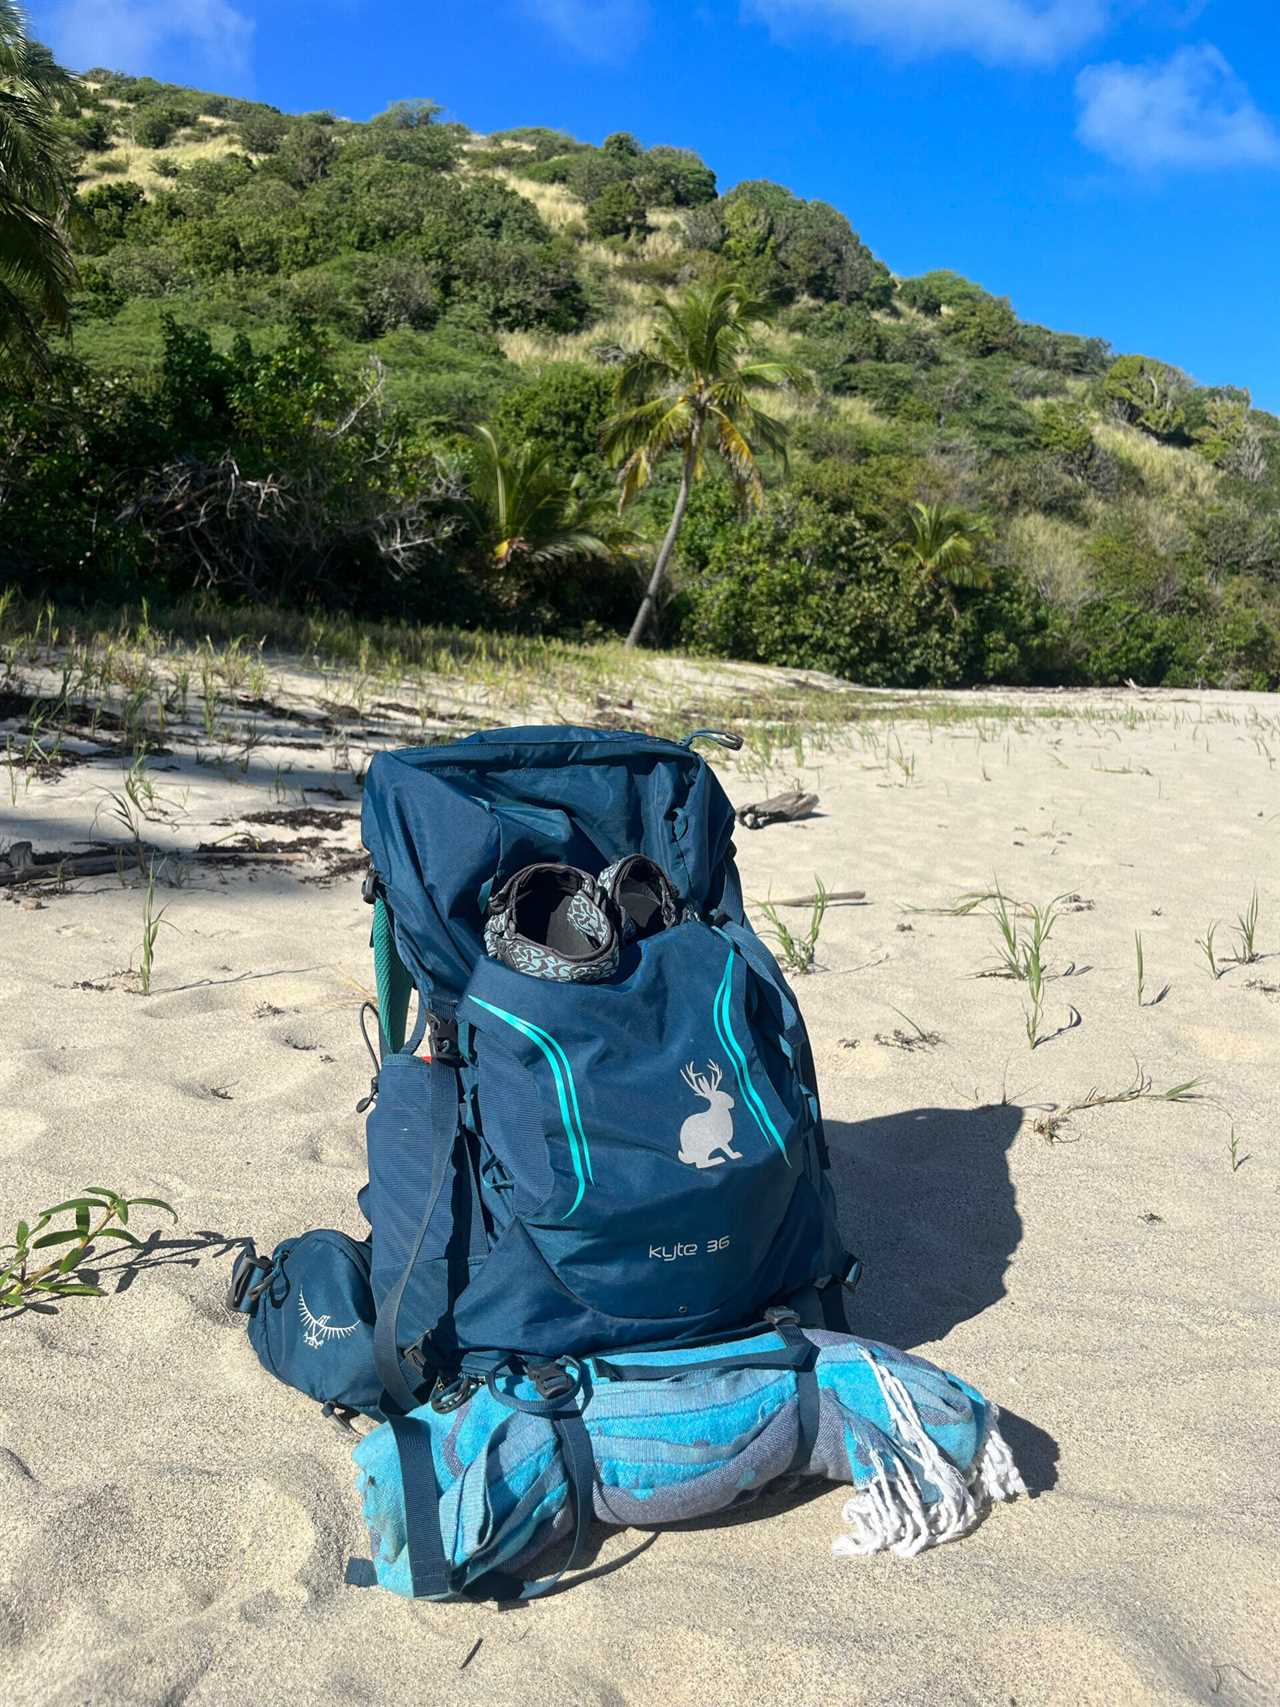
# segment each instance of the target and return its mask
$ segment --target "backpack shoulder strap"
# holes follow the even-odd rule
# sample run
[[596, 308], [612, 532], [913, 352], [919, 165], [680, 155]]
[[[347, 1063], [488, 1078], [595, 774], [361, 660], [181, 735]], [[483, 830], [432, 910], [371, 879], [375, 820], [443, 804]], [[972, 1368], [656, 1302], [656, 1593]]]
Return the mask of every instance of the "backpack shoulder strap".
[[416, 1264], [433, 1215], [448, 1180], [452, 1177], [461, 1122], [461, 1083], [455, 1042], [451, 1054], [439, 1053], [440, 1038], [433, 1034], [433, 1056], [423, 1064], [428, 1076], [428, 1139], [432, 1161], [432, 1173], [424, 1210], [403, 1270], [378, 1310], [373, 1348], [376, 1371], [387, 1395], [403, 1413], [412, 1410], [419, 1400], [404, 1371], [398, 1345], [398, 1325], [401, 1303]]
[[375, 971], [381, 1054], [396, 1052], [404, 1047], [409, 1004], [413, 986], [411, 976], [405, 967], [395, 944], [392, 918], [386, 899], [375, 886], [373, 893], [373, 920], [371, 942]]

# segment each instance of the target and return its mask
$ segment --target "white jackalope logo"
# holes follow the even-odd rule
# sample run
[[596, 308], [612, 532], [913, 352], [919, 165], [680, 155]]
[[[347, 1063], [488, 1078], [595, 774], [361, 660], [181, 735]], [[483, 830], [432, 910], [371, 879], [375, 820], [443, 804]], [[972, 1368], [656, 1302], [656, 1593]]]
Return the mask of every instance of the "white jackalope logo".
[[734, 1097], [719, 1088], [723, 1072], [717, 1063], [708, 1060], [706, 1074], [695, 1073], [692, 1061], [682, 1071], [682, 1079], [695, 1094], [707, 1100], [709, 1107], [692, 1115], [684, 1121], [680, 1133], [679, 1161], [701, 1169], [722, 1165], [726, 1159], [741, 1159], [741, 1153], [733, 1148], [733, 1123], [730, 1111], [735, 1105]]
[[358, 1323], [336, 1326], [330, 1324], [329, 1313], [317, 1317], [310, 1311], [301, 1288], [299, 1294], [299, 1311], [305, 1327], [303, 1338], [306, 1345], [314, 1349], [320, 1349], [331, 1339], [348, 1337], [356, 1331]]

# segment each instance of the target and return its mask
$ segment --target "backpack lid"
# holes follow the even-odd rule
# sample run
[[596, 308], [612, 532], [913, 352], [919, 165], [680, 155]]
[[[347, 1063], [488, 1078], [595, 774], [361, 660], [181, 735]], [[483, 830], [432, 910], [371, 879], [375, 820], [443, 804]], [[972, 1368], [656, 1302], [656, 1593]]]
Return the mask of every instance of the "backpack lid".
[[665, 872], [686, 904], [699, 913], [721, 903], [734, 823], [733, 808], [714, 774], [698, 754], [676, 743], [640, 734], [561, 726], [486, 730], [451, 744], [378, 753], [371, 761], [364, 789], [361, 836], [384, 888], [394, 918], [397, 949], [418, 985], [443, 1007], [456, 1005], [482, 949], [484, 913], [489, 894], [527, 864], [555, 860], [597, 873], [629, 854], [644, 853]]

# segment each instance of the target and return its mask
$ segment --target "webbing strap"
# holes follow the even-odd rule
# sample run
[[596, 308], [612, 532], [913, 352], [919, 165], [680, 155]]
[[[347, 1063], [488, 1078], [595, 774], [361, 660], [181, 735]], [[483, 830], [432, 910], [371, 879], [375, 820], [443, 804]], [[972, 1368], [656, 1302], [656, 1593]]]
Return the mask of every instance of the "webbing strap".
[[687, 1363], [642, 1364], [617, 1363], [597, 1357], [591, 1359], [592, 1366], [603, 1378], [624, 1381], [655, 1381], [681, 1375], [713, 1370], [723, 1372], [739, 1370], [789, 1370], [800, 1372], [810, 1369], [817, 1355], [817, 1349], [792, 1322], [763, 1325], [757, 1332], [771, 1332], [783, 1340], [782, 1348], [752, 1352], [747, 1350]]
[[[574, 1533], [569, 1558], [561, 1569], [549, 1577], [524, 1581], [495, 1570], [460, 1589], [457, 1575], [445, 1553], [440, 1524], [440, 1490], [433, 1461], [430, 1427], [415, 1417], [388, 1417], [398, 1451], [404, 1499], [406, 1546], [413, 1597], [438, 1598], [461, 1592], [473, 1597], [483, 1594], [506, 1600], [540, 1598], [554, 1589], [564, 1575], [583, 1561], [593, 1508], [595, 1465], [589, 1436], [580, 1413], [571, 1412], [551, 1418], [564, 1466], [574, 1513]], [[532, 1496], [546, 1493], [540, 1478], [513, 1515], [513, 1521], [524, 1515]]]
[[418, 1402], [416, 1393], [405, 1376], [399, 1350], [398, 1325], [401, 1304], [425, 1239], [427, 1230], [452, 1169], [460, 1125], [460, 1080], [456, 1069], [434, 1059], [423, 1064], [428, 1077], [428, 1140], [432, 1158], [432, 1175], [424, 1211], [404, 1267], [378, 1310], [373, 1349], [375, 1368], [387, 1395], [403, 1412], [411, 1411]]
[[402, 961], [395, 943], [391, 915], [384, 898], [380, 893], [374, 901], [372, 936], [371, 940], [377, 988], [379, 1026], [382, 1054], [399, 1051], [404, 1045], [409, 1003], [413, 987], [412, 980]]
[[570, 1412], [551, 1419], [564, 1463], [575, 1514], [575, 1527], [570, 1555], [563, 1567], [550, 1577], [523, 1582], [516, 1597], [522, 1600], [540, 1598], [555, 1588], [565, 1574], [583, 1562], [593, 1507], [595, 1472], [594, 1456], [585, 1423], [578, 1412]]
[[388, 1419], [398, 1451], [404, 1497], [407, 1553], [413, 1597], [439, 1598], [451, 1592], [454, 1586], [452, 1568], [444, 1553], [439, 1520], [439, 1487], [435, 1471], [429, 1427], [418, 1419], [391, 1415]]
[[789, 1467], [790, 1472], [802, 1472], [808, 1470], [817, 1441], [820, 1423], [820, 1391], [815, 1368], [811, 1365], [797, 1372], [797, 1436], [792, 1461]]

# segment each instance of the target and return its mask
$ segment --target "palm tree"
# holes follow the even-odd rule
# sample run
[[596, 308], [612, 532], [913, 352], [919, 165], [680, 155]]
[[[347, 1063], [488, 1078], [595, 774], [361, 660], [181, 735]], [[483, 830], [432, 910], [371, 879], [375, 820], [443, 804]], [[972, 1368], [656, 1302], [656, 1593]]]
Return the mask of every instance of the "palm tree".
[[75, 101], [74, 85], [67, 73], [57, 66], [47, 48], [27, 37], [23, 16], [12, 0], [0, 0], [0, 346], [14, 365], [42, 368], [47, 361], [44, 326], [66, 331], [69, 324], [68, 296], [75, 283], [75, 271], [66, 234], [66, 222], [74, 197], [69, 155], [54, 123], [57, 108]]
[[524, 568], [537, 569], [575, 560], [615, 558], [631, 539], [610, 511], [584, 493], [581, 473], [568, 480], [550, 461], [549, 453], [527, 444], [505, 449], [487, 426], [478, 426], [474, 435], [476, 446], [467, 506], [470, 521], [491, 565], [508, 577]]
[[674, 510], [626, 644], [634, 648], [651, 622], [696, 479], [704, 474], [708, 452], [719, 454], [744, 499], [759, 504], [764, 493], [757, 458], [763, 449], [785, 458], [786, 427], [756, 407], [750, 394], [788, 386], [804, 390], [810, 382], [802, 368], [762, 356], [755, 332], [772, 318], [772, 305], [731, 282], [709, 287], [690, 287], [678, 300], [655, 299], [658, 324], [647, 346], [630, 359], [619, 375], [616, 392], [619, 410], [602, 434], [605, 453], [622, 471], [619, 509], [623, 510], [650, 481], [655, 464], [672, 450], [681, 454], [681, 476]]
[[961, 588], [989, 588], [992, 582], [991, 570], [976, 557], [976, 542], [989, 536], [990, 526], [986, 518], [953, 505], [915, 502], [908, 509], [904, 534], [897, 547], [897, 555], [916, 566], [931, 589], [940, 591], [955, 610], [954, 591]]

